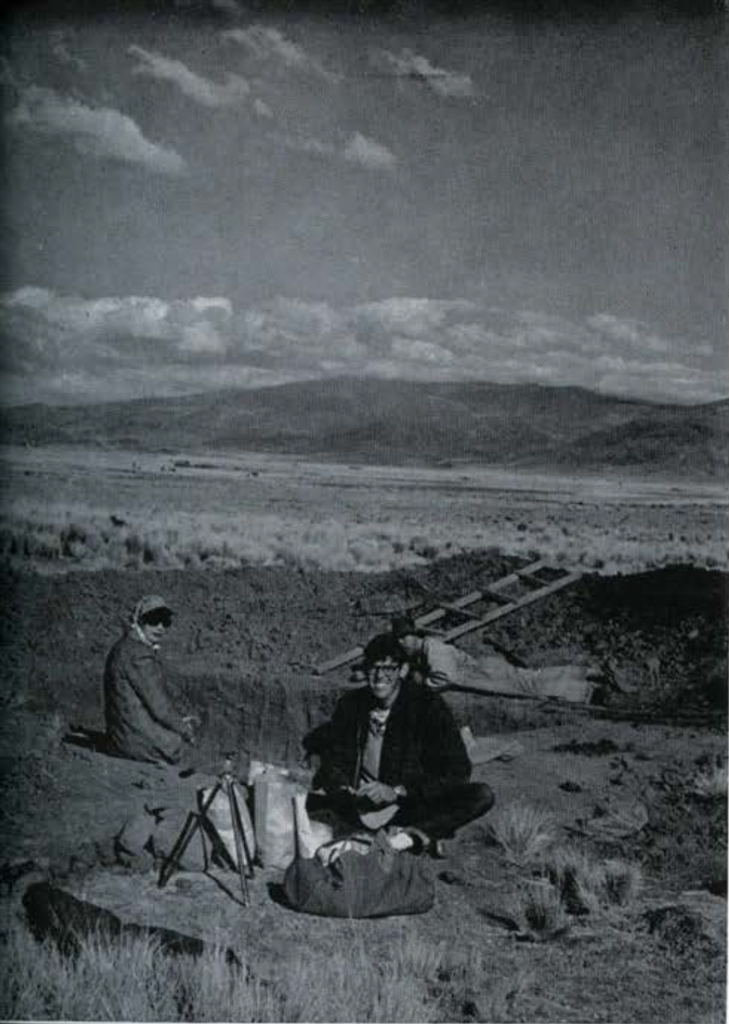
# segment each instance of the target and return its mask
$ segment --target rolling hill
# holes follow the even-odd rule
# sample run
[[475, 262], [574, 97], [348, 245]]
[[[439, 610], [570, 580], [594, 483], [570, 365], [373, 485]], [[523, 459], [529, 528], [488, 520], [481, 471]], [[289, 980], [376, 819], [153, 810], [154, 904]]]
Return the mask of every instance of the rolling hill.
[[38, 445], [67, 444], [170, 451], [253, 450], [378, 463], [414, 463], [435, 464], [473, 462], [497, 466], [590, 471], [612, 468], [673, 475], [723, 478], [729, 475], [729, 400], [694, 406], [656, 404], [610, 397], [579, 388], [477, 383], [424, 383], [344, 378], [246, 390], [229, 390], [180, 397], [58, 407], [32, 404], [0, 411], [0, 436], [5, 443]]

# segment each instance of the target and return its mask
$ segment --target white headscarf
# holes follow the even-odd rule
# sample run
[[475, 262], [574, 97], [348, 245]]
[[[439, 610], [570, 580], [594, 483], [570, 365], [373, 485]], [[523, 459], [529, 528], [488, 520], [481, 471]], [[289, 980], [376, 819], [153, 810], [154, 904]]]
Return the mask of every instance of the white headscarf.
[[130, 632], [136, 639], [155, 650], [159, 650], [159, 644], [152, 642], [146, 634], [142, 622], [143, 616], [151, 611], [159, 609], [165, 609], [170, 610], [165, 600], [160, 595], [145, 595], [138, 601], [133, 610], [130, 623]]

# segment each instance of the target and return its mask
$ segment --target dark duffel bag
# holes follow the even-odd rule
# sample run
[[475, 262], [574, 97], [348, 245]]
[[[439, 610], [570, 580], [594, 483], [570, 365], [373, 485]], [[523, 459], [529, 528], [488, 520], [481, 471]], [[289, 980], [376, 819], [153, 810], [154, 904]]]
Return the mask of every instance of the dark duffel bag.
[[424, 860], [409, 853], [395, 852], [383, 835], [379, 834], [371, 840], [366, 853], [346, 850], [326, 865], [318, 858], [294, 860], [286, 872], [283, 885], [287, 902], [292, 908], [305, 913], [334, 917], [366, 918], [423, 913], [433, 906], [435, 895], [434, 879]]

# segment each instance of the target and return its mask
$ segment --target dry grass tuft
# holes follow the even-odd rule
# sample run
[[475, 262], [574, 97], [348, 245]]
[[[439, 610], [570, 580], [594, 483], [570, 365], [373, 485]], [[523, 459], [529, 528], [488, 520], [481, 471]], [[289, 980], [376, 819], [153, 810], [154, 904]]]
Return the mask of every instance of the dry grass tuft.
[[688, 786], [689, 792], [706, 800], [726, 800], [728, 788], [727, 766], [721, 762], [698, 769], [690, 780]]
[[618, 859], [599, 861], [578, 850], [562, 847], [553, 851], [544, 863], [543, 869], [546, 875], [555, 886], [567, 911], [574, 915], [592, 914], [626, 910], [633, 907], [642, 887], [642, 872], [638, 865]]
[[451, 1018], [465, 1006], [476, 1006], [478, 1019], [520, 1020], [515, 1003], [528, 982], [518, 971], [508, 980], [492, 978], [489, 962], [480, 953], [449, 948], [445, 942], [432, 943], [403, 928], [399, 941], [391, 945], [385, 954], [357, 924], [351, 921], [347, 938], [331, 955], [305, 950], [289, 970], [267, 977], [270, 966], [245, 963], [238, 967], [227, 963], [222, 949], [209, 948], [198, 958], [162, 955], [155, 942], [145, 938], [83, 940], [75, 956], [63, 956], [49, 940], [38, 944], [17, 920], [0, 939], [0, 1019], [239, 1021], [437, 1021]]
[[508, 859], [517, 864], [523, 865], [535, 862], [553, 843], [556, 837], [556, 824], [551, 814], [539, 808], [520, 800], [496, 811], [490, 822], [490, 830], [493, 837], [503, 850]]
[[524, 883], [520, 889], [517, 921], [523, 934], [537, 941], [545, 941], [559, 937], [568, 931], [570, 923], [558, 889], [547, 878]]
[[632, 908], [643, 887], [643, 875], [640, 867], [636, 864], [615, 859], [606, 861], [604, 865], [604, 902], [606, 906], [617, 908]]
[[[42, 572], [111, 569], [233, 568], [251, 564], [375, 572], [422, 564], [466, 551], [491, 550], [504, 555], [532, 558], [538, 554], [555, 564], [609, 574], [679, 564], [726, 568], [729, 563], [723, 519], [715, 508], [704, 527], [692, 511], [668, 505], [626, 505], [619, 526], [597, 498], [587, 509], [569, 499], [571, 485], [555, 505], [552, 485], [540, 499], [538, 486], [529, 515], [524, 517], [523, 498], [507, 505], [478, 475], [462, 490], [462, 482], [425, 469], [412, 471], [411, 486], [393, 491], [376, 468], [357, 467], [355, 487], [347, 467], [330, 467], [324, 475], [306, 464], [288, 468], [285, 479], [274, 468], [259, 480], [246, 471], [233, 480], [225, 459], [219, 466], [222, 475], [189, 472], [177, 478], [154, 459], [141, 476], [124, 471], [124, 455], [111, 456], [111, 462], [90, 451], [84, 453], [85, 484], [74, 457], [48, 451], [32, 454], [32, 474], [14, 477], [0, 516], [0, 566]], [[64, 468], [71, 468], [72, 486], [60, 494], [55, 482]], [[379, 488], [388, 496], [384, 503], [373, 499]]]

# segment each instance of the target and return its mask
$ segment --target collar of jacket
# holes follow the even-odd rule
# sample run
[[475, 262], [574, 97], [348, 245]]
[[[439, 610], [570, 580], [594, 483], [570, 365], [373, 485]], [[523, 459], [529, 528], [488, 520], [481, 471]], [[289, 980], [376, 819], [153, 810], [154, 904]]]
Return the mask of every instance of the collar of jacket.
[[[357, 753], [352, 781], [352, 786], [356, 787], [360, 772], [365, 740], [369, 722], [369, 714], [376, 706], [371, 692], [367, 686], [361, 689], [362, 700], [357, 717], [357, 733], [356, 737]], [[407, 707], [416, 685], [406, 678], [401, 681], [400, 689], [396, 698], [390, 708], [390, 714], [388, 718], [388, 730], [401, 717], [407, 714]]]

